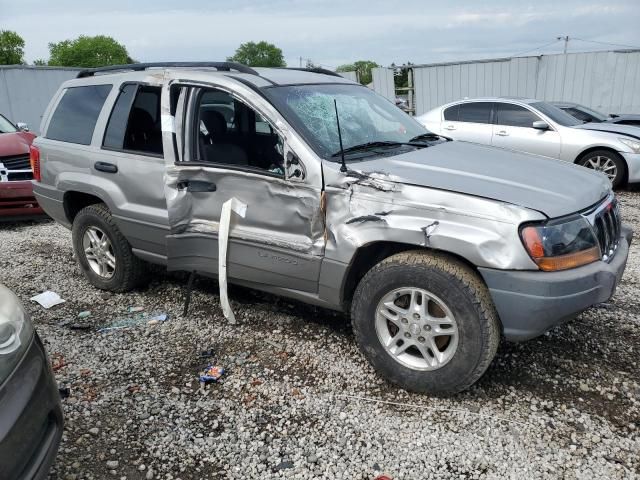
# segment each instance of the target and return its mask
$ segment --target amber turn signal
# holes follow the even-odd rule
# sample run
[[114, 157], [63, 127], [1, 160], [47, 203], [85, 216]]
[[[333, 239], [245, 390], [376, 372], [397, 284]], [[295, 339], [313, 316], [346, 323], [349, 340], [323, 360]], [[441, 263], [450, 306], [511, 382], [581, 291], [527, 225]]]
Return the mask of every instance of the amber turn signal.
[[545, 255], [544, 240], [541, 236], [540, 229], [534, 226], [529, 226], [522, 229], [521, 235], [525, 246], [531, 257], [541, 270], [546, 271], [557, 271], [570, 269], [591, 263], [600, 260], [600, 249], [596, 246], [575, 252], [551, 256]]

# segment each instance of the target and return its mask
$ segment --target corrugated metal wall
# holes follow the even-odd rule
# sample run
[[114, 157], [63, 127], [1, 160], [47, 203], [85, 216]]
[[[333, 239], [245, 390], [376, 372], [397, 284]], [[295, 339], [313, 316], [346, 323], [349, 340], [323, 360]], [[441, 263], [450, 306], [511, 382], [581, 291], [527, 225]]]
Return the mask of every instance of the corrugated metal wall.
[[20, 122], [26, 122], [34, 133], [39, 134], [41, 118], [51, 98], [57, 90], [62, 82], [75, 77], [80, 69], [44, 67], [18, 66], [0, 67], [0, 112], [15, 123]]
[[606, 113], [640, 113], [640, 50], [635, 50], [579, 53], [498, 59], [472, 62], [427, 65], [414, 67], [416, 114], [420, 114], [445, 103], [467, 97], [492, 96], [523, 96], [546, 100], [574, 101]]
[[395, 90], [393, 70], [388, 68], [381, 67], [372, 69], [372, 87], [374, 91], [395, 103]]

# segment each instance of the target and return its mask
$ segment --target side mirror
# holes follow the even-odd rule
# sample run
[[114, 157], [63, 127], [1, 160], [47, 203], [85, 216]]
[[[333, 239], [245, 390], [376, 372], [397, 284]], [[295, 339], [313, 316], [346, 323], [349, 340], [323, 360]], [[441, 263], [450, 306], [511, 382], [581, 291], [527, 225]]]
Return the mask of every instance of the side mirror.
[[550, 129], [549, 125], [545, 122], [540, 120], [532, 122], [532, 126], [533, 128], [539, 130], [548, 130]]
[[28, 124], [23, 122], [18, 122], [16, 125], [19, 130], [25, 132], [29, 132], [30, 130]]

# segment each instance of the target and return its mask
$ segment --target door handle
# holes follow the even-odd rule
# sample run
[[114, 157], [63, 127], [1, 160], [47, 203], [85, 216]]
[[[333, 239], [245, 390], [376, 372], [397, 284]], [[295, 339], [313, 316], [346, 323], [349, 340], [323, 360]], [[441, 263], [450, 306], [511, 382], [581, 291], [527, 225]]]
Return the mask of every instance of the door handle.
[[453, 125], [446, 125], [448, 126], [443, 127], [447, 130], [451, 131], [456, 129], [457, 128]]
[[119, 168], [115, 165], [110, 163], [104, 162], [96, 162], [94, 165], [95, 170], [101, 171], [107, 173], [117, 173]]
[[188, 180], [177, 183], [177, 187], [180, 191], [185, 189], [189, 192], [214, 192], [218, 189], [215, 183], [211, 182], [192, 180]]
[[499, 136], [506, 136], [510, 135], [506, 131], [502, 130], [502, 131], [497, 132], [496, 135]]

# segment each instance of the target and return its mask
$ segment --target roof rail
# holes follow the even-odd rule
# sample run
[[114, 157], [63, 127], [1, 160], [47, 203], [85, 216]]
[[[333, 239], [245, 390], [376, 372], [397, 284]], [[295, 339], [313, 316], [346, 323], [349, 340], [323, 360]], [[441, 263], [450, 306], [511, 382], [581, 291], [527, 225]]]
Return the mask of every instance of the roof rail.
[[342, 77], [339, 73], [327, 69], [316, 67], [307, 67], [309, 68], [301, 67], [285, 67], [285, 69], [292, 70], [305, 71], [309, 72], [323, 74], [338, 77]]
[[220, 71], [226, 71], [235, 70], [239, 72], [248, 74], [259, 75], [254, 69], [242, 64], [234, 62], [154, 62], [150, 63], [141, 63], [117, 65], [88, 69], [80, 71], [76, 78], [82, 78], [94, 76], [97, 73], [121, 71], [131, 70], [132, 71], [142, 71], [151, 68], [215, 68]]

